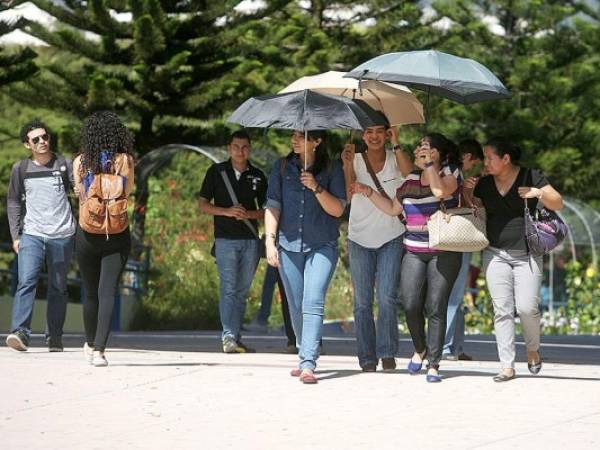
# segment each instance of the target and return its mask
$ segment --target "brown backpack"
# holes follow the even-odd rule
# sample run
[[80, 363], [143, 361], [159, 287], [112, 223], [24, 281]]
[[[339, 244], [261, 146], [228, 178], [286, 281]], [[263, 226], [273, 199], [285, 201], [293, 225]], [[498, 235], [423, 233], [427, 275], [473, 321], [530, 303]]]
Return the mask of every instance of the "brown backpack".
[[111, 234], [116, 234], [125, 231], [129, 225], [128, 216], [128, 202], [125, 187], [126, 178], [130, 176], [129, 160], [126, 155], [120, 154], [115, 158], [114, 173], [105, 173], [95, 174], [88, 191], [84, 196], [84, 200], [80, 203], [79, 216], [79, 224], [84, 231], [95, 234], [106, 234], [107, 238]]

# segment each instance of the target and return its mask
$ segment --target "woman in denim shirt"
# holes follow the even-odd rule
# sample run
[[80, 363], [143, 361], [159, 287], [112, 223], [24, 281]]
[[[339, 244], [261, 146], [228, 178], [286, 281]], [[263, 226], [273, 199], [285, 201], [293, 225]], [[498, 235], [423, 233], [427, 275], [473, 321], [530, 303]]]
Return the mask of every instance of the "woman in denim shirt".
[[298, 369], [292, 370], [291, 375], [298, 376], [303, 383], [317, 383], [314, 372], [319, 354], [319, 343], [322, 335], [325, 295], [338, 259], [337, 240], [339, 233], [339, 218], [343, 213], [346, 202], [345, 184], [341, 161], [330, 161], [325, 144], [326, 132], [309, 130], [306, 142], [304, 132], [294, 131], [292, 138], [293, 152], [277, 161], [270, 174], [265, 216], [267, 257], [269, 264], [279, 268], [287, 296], [301, 361]]

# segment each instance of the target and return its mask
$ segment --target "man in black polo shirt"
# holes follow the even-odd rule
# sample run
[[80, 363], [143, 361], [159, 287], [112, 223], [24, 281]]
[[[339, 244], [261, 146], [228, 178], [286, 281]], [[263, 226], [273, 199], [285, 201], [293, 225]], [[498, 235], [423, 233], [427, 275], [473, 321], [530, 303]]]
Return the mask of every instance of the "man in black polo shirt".
[[[236, 131], [231, 135], [228, 150], [230, 157], [228, 161], [212, 165], [205, 175], [200, 194], [200, 210], [214, 216], [215, 254], [220, 280], [220, 299], [219, 308], [223, 331], [222, 336], [223, 352], [228, 353], [241, 353], [252, 351], [242, 344], [240, 332], [244, 317], [247, 294], [252, 282], [259, 258], [258, 220], [262, 220], [264, 216], [263, 205], [266, 198], [267, 180], [263, 172], [251, 165], [248, 160], [251, 150], [250, 138], [245, 131]], [[229, 191], [233, 189], [234, 199]]]

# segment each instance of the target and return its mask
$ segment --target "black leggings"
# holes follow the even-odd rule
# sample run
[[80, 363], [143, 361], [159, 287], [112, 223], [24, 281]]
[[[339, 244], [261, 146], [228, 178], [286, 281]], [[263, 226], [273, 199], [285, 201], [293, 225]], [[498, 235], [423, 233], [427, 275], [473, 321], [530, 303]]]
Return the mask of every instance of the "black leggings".
[[121, 274], [127, 261], [131, 245], [129, 229], [119, 234], [109, 235], [108, 241], [105, 235], [91, 234], [78, 228], [76, 238], [76, 253], [84, 291], [83, 312], [84, 325], [87, 344], [98, 351], [104, 351], [110, 333], [114, 303]]
[[[463, 253], [453, 252], [423, 253], [414, 253], [407, 251], [403, 258], [401, 272], [401, 287], [407, 323], [416, 353], [427, 352], [428, 367], [438, 369], [441, 358], [446, 332], [446, 319], [449, 296], [460, 269]], [[427, 339], [425, 332], [425, 316], [428, 320], [427, 331]]]

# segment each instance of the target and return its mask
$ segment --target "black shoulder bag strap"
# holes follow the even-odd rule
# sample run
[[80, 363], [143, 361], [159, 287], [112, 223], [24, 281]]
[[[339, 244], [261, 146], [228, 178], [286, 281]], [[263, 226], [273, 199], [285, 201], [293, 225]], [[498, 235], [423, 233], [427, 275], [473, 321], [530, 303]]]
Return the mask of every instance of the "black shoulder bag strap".
[[[385, 191], [375, 173], [365, 153], [359, 153], [362, 157], [365, 164], [367, 170], [379, 193], [385, 198], [389, 200], [393, 200], [389, 196]], [[404, 224], [404, 220], [403, 214], [399, 214], [398, 219]]]
[[[222, 177], [226, 187], [229, 195], [234, 205], [238, 204], [239, 202], [228, 177], [225, 170], [221, 170], [220, 173]], [[260, 240], [260, 238], [257, 231], [248, 219], [241, 219], [244, 223], [251, 231], [257, 240]]]

